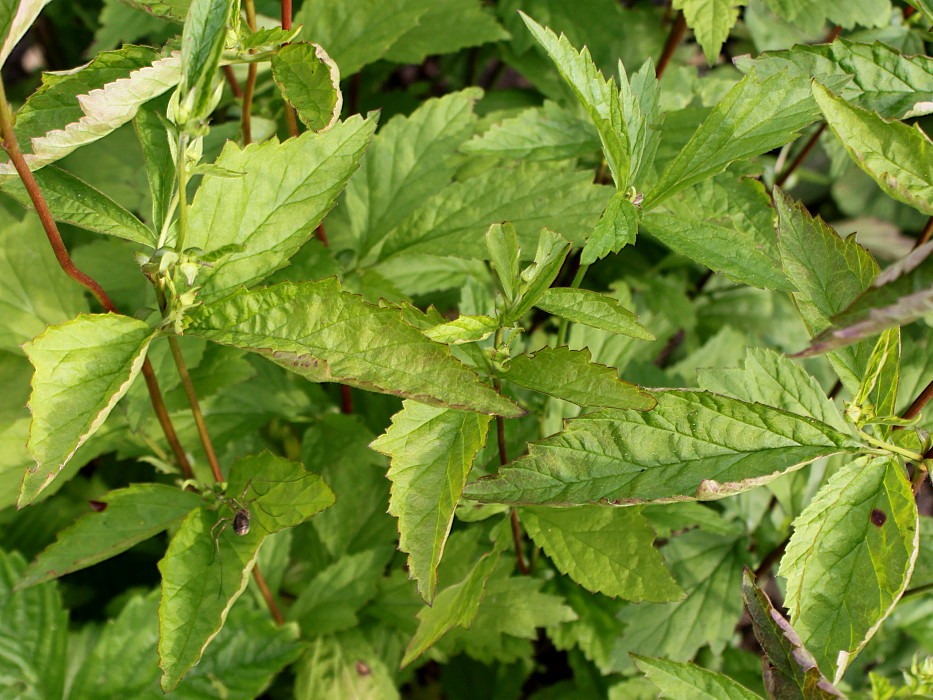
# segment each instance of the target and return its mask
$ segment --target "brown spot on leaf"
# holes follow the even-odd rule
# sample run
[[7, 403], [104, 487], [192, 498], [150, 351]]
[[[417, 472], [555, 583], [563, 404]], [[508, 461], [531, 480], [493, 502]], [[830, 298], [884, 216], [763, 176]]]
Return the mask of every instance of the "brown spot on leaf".
[[101, 501], [93, 500], [89, 500], [88, 502], [92, 510], [96, 512], [103, 512], [108, 507], [108, 503]]
[[356, 669], [357, 673], [361, 676], [367, 676], [371, 674], [371, 668], [364, 662], [359, 659], [356, 663]]
[[886, 522], [887, 516], [884, 512], [878, 509], [873, 509], [870, 516], [872, 524], [878, 527], [880, 527]]

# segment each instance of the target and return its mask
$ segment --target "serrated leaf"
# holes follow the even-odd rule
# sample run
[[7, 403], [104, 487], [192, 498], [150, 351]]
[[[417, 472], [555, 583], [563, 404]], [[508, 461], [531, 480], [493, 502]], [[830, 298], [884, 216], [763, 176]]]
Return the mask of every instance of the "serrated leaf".
[[586, 289], [568, 288], [549, 288], [534, 305], [547, 312], [573, 322], [644, 340], [656, 340], [653, 334], [646, 328], [637, 322], [635, 314], [625, 308], [615, 298]]
[[[158, 564], [163, 579], [160, 606], [159, 665], [163, 672], [160, 683], [164, 692], [175, 688], [186, 673], [200, 658], [205, 648], [220, 630], [233, 604], [244, 590], [261, 544], [268, 534], [297, 525], [333, 503], [333, 494], [319, 476], [306, 472], [300, 464], [266, 453], [238, 459], [231, 468], [227, 495], [236, 499], [239, 506], [249, 505], [255, 525], [242, 535], [236, 535], [230, 525], [231, 511], [216, 513], [203, 507], [192, 510], [171, 541], [165, 556]], [[218, 526], [224, 516], [228, 522]]]
[[744, 0], [674, 0], [673, 9], [683, 11], [687, 25], [694, 33], [697, 42], [703, 50], [707, 63], [711, 65], [715, 63], [722, 48], [738, 18], [739, 7], [744, 4]]
[[0, 349], [22, 355], [21, 345], [43, 332], [48, 325], [64, 322], [87, 309], [82, 287], [62, 272], [36, 214], [27, 214], [20, 222], [4, 211], [0, 215]]
[[794, 532], [781, 563], [779, 575], [787, 579], [786, 606], [791, 614], [791, 620], [803, 643], [813, 654], [822, 670], [838, 681], [854, 656], [860, 651], [893, 609], [908, 583], [918, 549], [918, 517], [912, 491], [903, 467], [892, 459], [862, 459], [848, 464], [833, 475], [794, 523]]
[[424, 332], [427, 337], [437, 342], [449, 344], [456, 344], [479, 341], [485, 339], [499, 328], [499, 321], [488, 316], [461, 316], [456, 319], [430, 328]]
[[[155, 247], [157, 238], [154, 233], [130, 212], [98, 190], [65, 171], [55, 167], [47, 167], [33, 174], [55, 220], [73, 224], [97, 232], [118, 237], [148, 246]], [[2, 190], [21, 203], [31, 208], [33, 203], [20, 180], [13, 180], [2, 185]]]
[[57, 585], [52, 581], [23, 591], [14, 592], [13, 588], [26, 564], [19, 552], [6, 553], [0, 550], [0, 643], [3, 649], [4, 674], [0, 674], [0, 694], [24, 700], [43, 700], [63, 697], [66, 668], [61, 662], [66, 656], [68, 641], [68, 615], [63, 607]]
[[31, 26], [41, 11], [50, 0], [4, 0], [0, 9], [0, 34], [3, 38], [3, 43], [0, 47], [0, 67], [4, 64], [12, 51]]
[[516, 321], [529, 312], [548, 290], [558, 274], [571, 248], [571, 244], [561, 235], [545, 228], [539, 234], [536, 251], [532, 263], [523, 269], [519, 277], [513, 284], [518, 284], [513, 299], [502, 315], [502, 323], [507, 324]]
[[609, 187], [592, 184], [592, 172], [556, 170], [539, 164], [528, 163], [513, 167], [498, 167], [462, 182], [453, 183], [429, 199], [388, 235], [381, 251], [381, 260], [400, 254], [425, 253], [484, 259], [487, 253], [483, 236], [492, 223], [508, 221], [515, 226], [523, 250], [532, 250], [542, 224], [559, 231], [571, 241], [578, 241], [588, 234], [603, 210], [611, 192]]
[[632, 601], [666, 602], [680, 599], [685, 595], [665, 568], [660, 554], [653, 545], [655, 533], [638, 508], [621, 509], [598, 506], [579, 506], [574, 508], [527, 507], [520, 510], [521, 523], [537, 546], [541, 547], [558, 569], [588, 590]]
[[484, 502], [567, 505], [604, 503], [626, 505], [648, 502], [716, 499], [754, 488], [820, 457], [859, 450], [857, 441], [814, 419], [705, 392], [667, 391], [655, 393], [659, 406], [648, 412], [605, 410], [566, 422], [566, 430], [529, 446], [529, 454], [502, 469], [497, 476], [481, 479], [466, 486], [465, 496]]
[[[854, 405], [869, 407], [874, 415], [880, 418], [895, 416], [898, 391], [901, 345], [900, 328], [892, 328], [881, 334], [869, 359], [861, 385], [853, 400]], [[883, 430], [882, 437], [889, 431]]]
[[552, 348], [546, 347], [530, 355], [521, 354], [511, 359], [507, 370], [499, 373], [501, 377], [518, 385], [584, 406], [596, 406], [621, 409], [651, 410], [657, 403], [652, 396], [635, 385], [619, 380], [616, 369], [593, 363], [588, 349], [572, 350], [565, 347]]
[[340, 79], [339, 69], [321, 46], [309, 43], [294, 43], [282, 47], [271, 59], [273, 78], [287, 101], [295, 108], [300, 119], [310, 130], [318, 132], [326, 130], [335, 124], [341, 113], [343, 100], [339, 85]]
[[806, 22], [818, 25], [828, 22], [840, 25], [847, 30], [860, 24], [866, 27], [879, 27], [887, 25], [891, 16], [891, 4], [883, 0], [766, 0], [768, 5], [781, 17], [788, 21], [797, 23]]
[[187, 331], [213, 341], [250, 350], [312, 381], [332, 381], [448, 407], [509, 416], [523, 415], [521, 409], [480, 381], [476, 375], [453, 359], [446, 347], [428, 340], [420, 331], [402, 321], [399, 311], [367, 304], [361, 297], [342, 291], [335, 277], [317, 282], [298, 285], [286, 283], [250, 291], [241, 290], [220, 301], [199, 307], [190, 313]]
[[321, 134], [308, 132], [279, 144], [274, 140], [249, 145], [243, 150], [229, 140], [215, 165], [247, 175], [233, 180], [210, 178], [201, 185], [190, 208], [186, 246], [212, 250], [234, 243], [242, 245], [245, 250], [230, 255], [212, 270], [203, 270], [197, 279], [202, 286], [200, 297], [206, 300], [215, 299], [237, 286], [256, 282], [283, 265], [310, 237], [356, 168], [376, 126], [375, 121], [354, 116]]
[[487, 131], [462, 145], [459, 150], [466, 153], [538, 161], [557, 160], [576, 157], [595, 152], [600, 148], [599, 138], [591, 123], [578, 118], [552, 101], [546, 100], [542, 107], [530, 108], [513, 117], [494, 125]]
[[311, 641], [305, 653], [295, 666], [296, 676], [294, 691], [296, 700], [317, 700], [321, 698], [356, 698], [368, 700], [398, 700], [399, 695], [393, 675], [382, 656], [378, 654], [362, 630], [356, 629], [317, 638]]
[[242, 50], [256, 50], [277, 48], [294, 40], [304, 27], [300, 25], [287, 30], [277, 26], [267, 27], [260, 27], [254, 32], [250, 32], [248, 27], [241, 25], [240, 30], [248, 33], [240, 39], [239, 45]]
[[843, 697], [820, 672], [815, 660], [803, 645], [798, 634], [774, 607], [766, 593], [756, 586], [752, 572], [747, 567], [743, 573], [742, 591], [746, 609], [752, 621], [755, 634], [766, 656], [765, 681], [770, 697], [788, 698], [788, 700], [820, 700]]
[[673, 195], [724, 170], [732, 162], [750, 158], [786, 144], [819, 116], [807, 89], [779, 75], [761, 78], [754, 72], [740, 80], [717, 105], [666, 169], [643, 203], [645, 211], [653, 209]]
[[483, 556], [480, 560], [460, 582], [446, 588], [437, 595], [432, 606], [423, 608], [418, 614], [419, 624], [417, 631], [407, 646], [401, 665], [406, 666], [416, 659], [453, 627], [457, 625], [468, 628], [474, 619], [485, 592], [486, 583], [499, 558], [498, 551]]
[[406, 400], [401, 412], [394, 415], [389, 429], [371, 444], [371, 448], [392, 458], [387, 476], [393, 483], [388, 511], [397, 518], [400, 536], [399, 549], [409, 553], [409, 575], [417, 581], [420, 595], [429, 603], [434, 600], [437, 584], [437, 570], [453, 520], [454, 512], [476, 455], [485, 443], [490, 417], [428, 406]]
[[[778, 218], [778, 247], [785, 273], [798, 290], [792, 295], [796, 305], [811, 335], [816, 335], [831, 325], [831, 317], [842, 311], [868, 287], [879, 271], [878, 265], [867, 251], [858, 244], [853, 236], [843, 239], [819, 217], [812, 218], [802, 204], [794, 202], [778, 188], [774, 188], [774, 200]], [[861, 378], [871, 349], [867, 344], [830, 354], [830, 360], [848, 390], [854, 394]]]
[[784, 77], [808, 83], [813, 80], [829, 88], [852, 105], [875, 111], [884, 117], [901, 119], [929, 113], [933, 107], [928, 97], [933, 91], [933, 59], [924, 55], [906, 56], [887, 44], [876, 41], [870, 44], [850, 41], [840, 37], [829, 44], [799, 45], [788, 51], [768, 51], [753, 59], [747, 56], [736, 58], [734, 62], [739, 69], [747, 72], [753, 69], [761, 76], [783, 73]]
[[665, 659], [656, 659], [632, 654], [632, 658], [637, 668], [662, 691], [659, 697], [672, 699], [689, 697], [698, 700], [760, 700], [760, 696], [750, 691], [727, 676], [701, 668], [689, 663], [679, 663]]
[[631, 150], [622, 111], [621, 99], [613, 79], [606, 80], [595, 65], [586, 47], [578, 53], [564, 34], [559, 37], [551, 30], [540, 25], [521, 11], [521, 16], [529, 30], [543, 47], [558, 69], [562, 77], [592, 120], [599, 134], [605, 156], [617, 188], [623, 191], [630, 185]]
[[634, 244], [638, 228], [638, 211], [625, 192], [616, 192], [611, 199], [596, 225], [595, 229], [582, 250], [580, 261], [581, 265], [589, 265], [611, 253], [618, 253], [624, 245]]
[[480, 0], [432, 0], [427, 11], [418, 20], [417, 24], [398, 38], [385, 55], [385, 59], [405, 64], [421, 64], [427, 56], [441, 54], [454, 53], [464, 48], [509, 38], [509, 34], [498, 23], [491, 12], [487, 11]]
[[653, 62], [649, 57], [630, 78], [627, 74], [624, 62], [620, 59], [618, 63], [619, 84], [623, 115], [631, 151], [631, 182], [635, 186], [641, 187], [647, 171], [654, 166], [654, 160], [662, 135], [662, 123], [665, 118], [661, 111], [661, 89]]
[[28, 447], [36, 462], [25, 474], [19, 502], [21, 506], [32, 502], [50, 483], [84, 442], [98, 430], [140, 371], [154, 332], [145, 322], [116, 314], [82, 315], [72, 320], [50, 328], [40, 336], [22, 347], [36, 369], [29, 405], [33, 417], [30, 431]]
[[119, 0], [125, 4], [162, 19], [173, 22], [182, 23], [193, 0]]
[[812, 85], [813, 95], [829, 126], [861, 169], [869, 175], [890, 196], [915, 208], [927, 215], [933, 215], [933, 166], [930, 161], [933, 156], [933, 143], [917, 124], [911, 127], [899, 122], [888, 122], [877, 115], [853, 106], [835, 96], [815, 81]]
[[105, 505], [102, 511], [90, 511], [69, 527], [59, 532], [55, 542], [44, 550], [30, 566], [17, 584], [18, 589], [33, 585], [88, 567], [116, 555], [174, 525], [201, 503], [201, 497], [194, 493], [159, 484], [134, 484], [127, 488], [113, 491], [99, 498]]

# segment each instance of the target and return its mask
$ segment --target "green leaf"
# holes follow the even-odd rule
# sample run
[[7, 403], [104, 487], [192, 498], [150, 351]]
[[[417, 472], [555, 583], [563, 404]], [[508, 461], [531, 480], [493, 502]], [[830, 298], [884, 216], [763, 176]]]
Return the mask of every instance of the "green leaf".
[[455, 344], [478, 341], [487, 337], [499, 328], [499, 321], [488, 316], [461, 316], [451, 321], [435, 326], [425, 331], [425, 335], [432, 340], [440, 343]]
[[611, 252], [616, 254], [625, 245], [635, 243], [638, 227], [639, 214], [637, 209], [624, 192], [616, 192], [611, 199], [596, 225], [594, 230], [583, 249], [580, 261], [581, 265], [589, 265], [603, 258]]
[[661, 696], [672, 699], [689, 697], [698, 700], [760, 700], [760, 697], [721, 673], [717, 673], [689, 664], [679, 663], [665, 659], [655, 659], [632, 654], [634, 663], [661, 691]]
[[[33, 174], [54, 218], [97, 232], [118, 237], [148, 246], [155, 247], [157, 236], [130, 212], [98, 190], [67, 172], [55, 167], [47, 167]], [[3, 184], [2, 190], [27, 207], [32, 207], [32, 202], [20, 179]]]
[[898, 391], [901, 344], [900, 328], [893, 328], [882, 333], [877, 342], [867, 365], [866, 372], [858, 391], [853, 399], [853, 405], [869, 407], [873, 415], [881, 418], [895, 416]]
[[203, 507], [192, 510], [173, 537], [159, 567], [162, 577], [162, 595], [160, 605], [159, 665], [163, 672], [160, 683], [164, 692], [173, 689], [192, 666], [197, 663], [206, 647], [221, 628], [231, 607], [246, 587], [259, 547], [266, 535], [297, 525], [333, 503], [333, 494], [318, 476], [305, 471], [301, 465], [266, 453], [240, 458], [232, 466], [226, 496], [237, 500], [235, 506], [248, 507], [255, 525], [242, 535], [235, 534], [230, 522], [234, 504], [223, 518]]
[[571, 244], [561, 235], [547, 229], [542, 229], [538, 239], [534, 260], [521, 272], [515, 296], [502, 315], [503, 324], [511, 323], [519, 319], [531, 310], [539, 301], [556, 278], [571, 248]]
[[170, 113], [176, 108], [180, 126], [190, 123], [199, 123], [208, 117], [216, 105], [214, 85], [234, 4], [233, 0], [193, 0], [185, 19], [181, 42], [181, 64], [182, 74], [178, 89]]
[[543, 106], [530, 108], [513, 117], [493, 125], [488, 131], [463, 144], [460, 149], [464, 153], [538, 161], [558, 160], [586, 155], [598, 151], [600, 147], [598, 136], [590, 122], [584, 121], [552, 101], [546, 100]]
[[406, 666], [416, 659], [454, 626], [469, 627], [475, 617], [484, 594], [487, 581], [500, 556], [497, 551], [483, 556], [462, 581], [443, 590], [436, 597], [432, 606], [423, 608], [418, 614], [419, 624], [417, 631], [407, 646], [401, 666]]
[[794, 532], [781, 563], [779, 575], [787, 579], [786, 606], [804, 645], [811, 651], [824, 673], [834, 673], [837, 682], [855, 655], [860, 651], [893, 609], [908, 583], [918, 549], [918, 517], [912, 491], [903, 467], [892, 459], [865, 459], [852, 462], [834, 474], [794, 523]]
[[393, 483], [388, 511], [397, 518], [400, 536], [399, 549], [409, 553], [409, 575], [417, 581], [420, 595], [429, 603], [434, 600], [437, 584], [437, 570], [453, 520], [454, 512], [476, 455], [485, 443], [490, 417], [428, 406], [406, 400], [402, 411], [393, 416], [392, 424], [385, 433], [371, 444], [371, 448], [391, 457], [391, 467], [386, 475]]
[[317, 700], [321, 698], [357, 698], [371, 700], [396, 700], [400, 698], [392, 671], [362, 630], [354, 629], [332, 635], [317, 637], [311, 641], [305, 653], [295, 666], [296, 677], [294, 691], [295, 700]]
[[169, 212], [176, 182], [176, 170], [169, 142], [170, 138], [164, 120], [167, 103], [167, 99], [163, 97], [140, 106], [134, 121], [135, 132], [143, 152], [152, 203], [152, 213], [151, 224], [154, 231], [161, 232]]
[[529, 446], [529, 454], [501, 470], [496, 477], [486, 477], [467, 486], [465, 496], [485, 502], [568, 505], [598, 503], [625, 505], [656, 501], [717, 499], [754, 488], [820, 457], [860, 449], [857, 442], [833, 428], [811, 418], [704, 392], [668, 391], [657, 393], [658, 407], [648, 412], [603, 410], [568, 422], [564, 431]]
[[787, 21], [796, 23], [808, 22], [814, 25], [821, 25], [827, 22], [840, 25], [846, 29], [852, 29], [858, 24], [868, 27], [883, 27], [889, 23], [891, 16], [891, 4], [884, 0], [858, 0], [854, 1], [838, 0], [767, 0], [767, 4], [781, 17]]
[[19, 502], [20, 506], [30, 503], [45, 489], [85, 441], [98, 430], [139, 373], [154, 332], [145, 322], [117, 314], [83, 315], [50, 329], [22, 347], [36, 369], [29, 406], [33, 416], [28, 446], [37, 463], [25, 474]]
[[399, 311], [367, 304], [361, 297], [341, 291], [335, 277], [317, 282], [298, 285], [287, 283], [251, 291], [241, 290], [221, 301], [199, 307], [190, 313], [187, 331], [213, 341], [253, 351], [314, 382], [332, 381], [448, 407], [509, 416], [523, 415], [521, 409], [480, 381], [477, 376], [453, 359], [446, 347], [433, 342], [402, 320]]
[[545, 50], [570, 88], [593, 122], [599, 134], [605, 156], [618, 190], [625, 190], [630, 184], [631, 149], [622, 110], [621, 99], [613, 79], [606, 80], [592, 61], [589, 50], [585, 47], [579, 54], [563, 33], [559, 39], [553, 31], [538, 24], [524, 13], [520, 12], [525, 24]]
[[0, 49], [0, 67], [4, 64], [12, 51], [31, 26], [49, 0], [4, 0], [0, 9], [0, 34], [3, 38], [3, 43]]
[[200, 504], [201, 498], [195, 493], [159, 484], [134, 484], [127, 488], [113, 491], [98, 499], [104, 504], [103, 509], [89, 512], [69, 527], [59, 532], [55, 543], [46, 548], [31, 565], [17, 584], [20, 589], [46, 581], [87, 567], [114, 556], [174, 525]]
[[713, 392], [725, 394], [752, 403], [758, 403], [782, 409], [803, 416], [808, 416], [827, 424], [842, 432], [850, 431], [850, 427], [816, 380], [797, 364], [770, 348], [748, 348], [743, 369], [721, 368], [699, 370], [698, 379], [701, 387]]
[[405, 64], [420, 64], [430, 55], [454, 53], [464, 48], [509, 38], [509, 34], [501, 27], [490, 12], [486, 11], [481, 0], [435, 0], [429, 3], [429, 8], [418, 20], [417, 24], [398, 38], [385, 55], [387, 60]]
[[426, 201], [388, 236], [382, 249], [380, 260], [399, 254], [424, 253], [484, 259], [487, 253], [483, 236], [492, 223], [507, 221], [514, 224], [523, 250], [532, 250], [538, 232], [543, 225], [560, 232], [570, 240], [581, 241], [591, 230], [604, 208], [611, 192], [608, 187], [592, 184], [592, 173], [588, 171], [558, 170], [539, 164], [529, 163], [511, 167], [497, 167], [475, 177], [450, 185]]
[[[785, 273], [798, 290], [792, 297], [811, 335], [816, 335], [831, 325], [831, 318], [845, 309], [869, 286], [879, 271], [878, 265], [867, 251], [858, 244], [853, 236], [843, 239], [818, 217], [812, 218], [802, 204], [794, 202], [778, 188], [774, 188], [774, 199], [778, 217], [778, 246]], [[852, 348], [832, 353], [829, 360], [849, 391], [855, 393], [859, 384], [871, 350], [866, 343]]]
[[455, 174], [459, 160], [456, 156], [457, 147], [472, 134], [476, 119], [472, 106], [483, 94], [477, 87], [425, 101], [412, 114], [395, 116], [382, 127], [361, 161], [359, 169], [348, 182], [343, 206], [338, 207], [328, 219], [328, 236], [335, 244], [356, 250], [359, 259], [363, 260], [396, 228], [438, 190], [438, 183], [447, 183]]
[[7, 553], [0, 551], [0, 645], [3, 649], [3, 672], [0, 676], [0, 694], [22, 700], [44, 700], [63, 697], [66, 671], [65, 659], [68, 640], [68, 616], [63, 607], [57, 586], [53, 581], [22, 591], [14, 592], [14, 586], [25, 567], [25, 562], [19, 552]]
[[534, 305], [547, 312], [574, 322], [628, 336], [652, 341], [656, 339], [649, 330], [637, 322], [635, 314], [624, 308], [615, 298], [585, 289], [559, 288], [549, 288]]
[[521, 522], [536, 545], [542, 548], [558, 569], [589, 590], [633, 601], [666, 602], [683, 598], [683, 592], [664, 567], [660, 553], [653, 546], [655, 533], [638, 508], [610, 508], [599, 506], [580, 506], [573, 508], [528, 507], [520, 510]]
[[933, 92], [933, 58], [921, 55], [906, 56], [887, 44], [879, 42], [861, 43], [838, 38], [830, 44], [799, 45], [788, 51], [768, 51], [753, 59], [746, 56], [736, 58], [734, 64], [745, 73], [753, 69], [762, 76], [784, 73], [786, 78], [809, 84], [812, 79], [829, 88], [850, 104], [878, 112], [881, 116], [900, 119], [929, 113], [932, 105], [923, 96]]
[[813, 95], [829, 126], [861, 169], [869, 175], [890, 196], [928, 215], [933, 215], [933, 143], [918, 125], [911, 127], [899, 122], [888, 122], [877, 115], [853, 106], [835, 96], [819, 83], [812, 84]]
[[167, 21], [182, 23], [184, 21], [192, 0], [119, 0], [130, 6]]
[[213, 270], [202, 271], [198, 278], [202, 288], [201, 297], [206, 300], [215, 299], [236, 287], [255, 283], [283, 265], [310, 237], [356, 168], [375, 128], [375, 121], [356, 116], [338, 124], [324, 133], [307, 132], [280, 144], [272, 140], [239, 148], [233, 141], [227, 143], [216, 164], [229, 170], [247, 174], [237, 179], [208, 178], [200, 187], [190, 208], [186, 245], [212, 250], [234, 243], [243, 246], [243, 251], [229, 255]]
[[342, 94], [339, 87], [340, 77], [339, 69], [321, 46], [309, 43], [294, 43], [282, 47], [271, 59], [273, 78], [287, 101], [295, 108], [301, 121], [312, 131], [323, 131], [334, 125], [339, 117], [343, 103]]
[[650, 58], [645, 60], [640, 69], [629, 78], [623, 61], [618, 61], [618, 70], [623, 114], [631, 152], [631, 182], [641, 188], [645, 175], [654, 165], [655, 156], [661, 140], [663, 117], [661, 110], [661, 90], [653, 62]]
[[683, 11], [687, 25], [694, 33], [697, 42], [703, 50], [707, 62], [710, 66], [715, 63], [722, 48], [737, 20], [740, 6], [745, 4], [744, 0], [674, 0], [673, 9]]
[[486, 243], [489, 254], [489, 258], [495, 270], [507, 303], [511, 303], [514, 299], [520, 282], [519, 277], [520, 250], [518, 246], [518, 237], [513, 225], [507, 222], [503, 224], [492, 224], [486, 234]]
[[294, 23], [314, 28], [313, 39], [322, 46], [338, 65], [343, 76], [348, 77], [359, 71], [363, 66], [381, 59], [408, 31], [415, 28], [423, 16], [430, 11], [432, 2], [424, 0], [318, 0], [313, 5], [304, 3], [295, 15]]
[[0, 213], [0, 349], [21, 354], [21, 345], [43, 332], [48, 325], [64, 322], [87, 309], [82, 288], [61, 270], [37, 216], [29, 212], [20, 222], [4, 211]]
[[596, 406], [621, 409], [650, 410], [656, 406], [654, 398], [634, 385], [620, 380], [616, 369], [593, 363], [588, 349], [572, 350], [565, 347], [552, 348], [546, 347], [530, 355], [519, 355], [511, 359], [507, 370], [500, 373], [501, 377], [518, 385], [584, 406]]
[[798, 700], [819, 700], [844, 697], [821, 673], [814, 658], [803, 645], [799, 636], [783, 616], [776, 610], [765, 592], [756, 586], [752, 571], [746, 568], [743, 574], [742, 590], [744, 602], [760, 645], [766, 656], [767, 668], [765, 679], [769, 696]]
[[643, 203], [643, 208], [648, 212], [673, 195], [722, 171], [732, 162], [750, 158], [786, 144], [818, 117], [807, 89], [786, 79], [780, 74], [760, 79], [754, 71], [739, 81], [717, 105], [666, 169]]

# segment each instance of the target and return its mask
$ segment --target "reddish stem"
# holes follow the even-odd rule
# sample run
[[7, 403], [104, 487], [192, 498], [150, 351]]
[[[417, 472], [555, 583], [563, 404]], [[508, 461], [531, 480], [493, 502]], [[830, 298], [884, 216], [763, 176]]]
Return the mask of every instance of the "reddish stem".
[[811, 136], [800, 152], [789, 165], [775, 181], [775, 186], [782, 187], [790, 176], [804, 161], [817, 143], [820, 136], [826, 128], [826, 124], [824, 121]]
[[353, 414], [353, 403], [351, 389], [349, 386], [344, 384], [345, 385], [341, 385], [341, 412], [344, 414]]
[[262, 574], [258, 564], [253, 569], [253, 575], [261, 594], [272, 614], [276, 624], [283, 625], [285, 621], [283, 616]]
[[921, 235], [915, 243], [913, 248], [916, 248], [927, 243], [930, 239], [932, 233], [933, 235], [933, 215], [928, 220], [921, 234]]
[[656, 69], [656, 77], [660, 79], [668, 66], [677, 48], [683, 39], [687, 27], [685, 19], [682, 12], [678, 12], [677, 17], [670, 31]]
[[292, 28], [292, 0], [281, 0], [281, 25], [282, 29], [287, 31]]
[[231, 89], [232, 93], [236, 99], [243, 99], [243, 92], [241, 87], [238, 82], [231, 66], [228, 65], [223, 67], [223, 73]]

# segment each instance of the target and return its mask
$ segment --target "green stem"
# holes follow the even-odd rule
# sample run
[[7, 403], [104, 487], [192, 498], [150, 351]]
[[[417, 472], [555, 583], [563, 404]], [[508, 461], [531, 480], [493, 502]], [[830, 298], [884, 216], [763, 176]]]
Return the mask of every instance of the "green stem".
[[187, 228], [187, 219], [188, 211], [186, 190], [188, 177], [187, 169], [187, 158], [186, 153], [188, 142], [188, 135], [183, 133], [179, 135], [178, 144], [178, 161], [177, 165], [179, 186], [178, 191], [178, 230], [175, 249], [180, 256], [183, 253]]
[[856, 428], [858, 434], [867, 442], [886, 451], [898, 454], [916, 463], [922, 463], [924, 460], [924, 456], [899, 447], [876, 438], [866, 433], [860, 429]]

